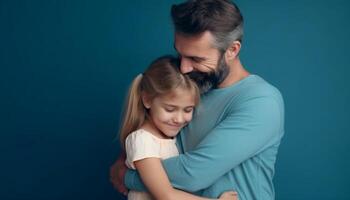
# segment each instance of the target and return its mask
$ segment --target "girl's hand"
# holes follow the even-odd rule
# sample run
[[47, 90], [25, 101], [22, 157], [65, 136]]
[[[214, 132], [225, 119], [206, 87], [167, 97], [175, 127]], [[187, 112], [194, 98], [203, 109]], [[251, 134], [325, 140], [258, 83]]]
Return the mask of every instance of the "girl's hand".
[[221, 200], [238, 200], [238, 193], [234, 191], [228, 191], [223, 193], [222, 193], [219, 198]]

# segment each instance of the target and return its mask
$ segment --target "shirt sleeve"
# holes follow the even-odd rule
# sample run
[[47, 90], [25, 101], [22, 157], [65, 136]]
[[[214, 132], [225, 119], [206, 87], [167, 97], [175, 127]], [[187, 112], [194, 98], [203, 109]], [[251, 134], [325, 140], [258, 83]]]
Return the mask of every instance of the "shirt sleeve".
[[153, 157], [160, 158], [160, 143], [152, 136], [148, 133], [144, 132], [143, 130], [139, 130], [139, 131], [134, 132], [127, 137], [126, 140], [125, 144], [126, 154], [126, 160], [125, 162], [128, 167], [132, 169], [135, 169], [134, 162], [142, 159], [147, 158]]
[[[206, 188], [212, 184], [220, 177], [241, 163], [263, 151], [275, 142], [280, 140], [283, 127], [284, 114], [283, 105], [280, 101], [270, 96], [262, 96], [249, 99], [236, 108], [229, 112], [223, 121], [216, 126], [201, 142], [194, 150], [163, 161], [163, 165], [171, 182], [174, 187], [191, 192], [194, 192]], [[126, 186], [131, 189], [142, 190], [144, 187], [137, 173], [129, 171], [126, 175]]]

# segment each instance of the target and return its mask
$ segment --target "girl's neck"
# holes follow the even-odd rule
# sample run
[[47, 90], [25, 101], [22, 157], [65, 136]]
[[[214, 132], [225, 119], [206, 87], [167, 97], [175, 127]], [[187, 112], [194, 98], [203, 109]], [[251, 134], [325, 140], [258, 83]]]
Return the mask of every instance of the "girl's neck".
[[142, 126], [140, 128], [145, 130], [149, 132], [153, 135], [161, 139], [171, 139], [168, 137], [155, 126], [153, 122], [147, 119], [146, 119]]

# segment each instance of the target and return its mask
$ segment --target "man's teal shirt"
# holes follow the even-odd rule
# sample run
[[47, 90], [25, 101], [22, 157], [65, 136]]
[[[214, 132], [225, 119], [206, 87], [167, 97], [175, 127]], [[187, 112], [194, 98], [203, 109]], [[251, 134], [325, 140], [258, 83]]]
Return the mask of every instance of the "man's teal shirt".
[[[193, 119], [189, 125], [182, 130], [177, 139], [177, 143], [181, 154], [177, 156], [163, 161], [163, 165], [171, 182], [174, 187], [206, 197], [217, 198], [223, 191], [234, 190], [238, 192], [240, 200], [257, 199], [267, 200], [274, 199], [274, 188], [273, 184], [274, 168], [279, 145], [284, 134], [284, 105], [282, 97], [278, 90], [257, 75], [251, 75], [230, 86], [212, 90], [202, 95], [200, 104], [196, 109]], [[128, 169], [125, 179], [125, 183], [128, 188], [135, 190], [145, 190], [144, 186], [137, 172]]]

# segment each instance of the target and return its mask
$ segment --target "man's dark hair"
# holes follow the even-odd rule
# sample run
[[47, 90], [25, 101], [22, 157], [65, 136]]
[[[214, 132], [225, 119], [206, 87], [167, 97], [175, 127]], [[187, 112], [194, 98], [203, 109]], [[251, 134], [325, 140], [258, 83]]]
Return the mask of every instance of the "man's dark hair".
[[242, 41], [243, 35], [243, 18], [238, 7], [235, 4], [228, 0], [190, 0], [177, 5], [173, 5], [171, 9], [171, 14], [176, 33], [179, 33], [191, 36], [200, 34], [206, 31], [210, 31], [213, 35], [215, 39], [214, 46], [220, 50], [225, 51], [233, 41]]

